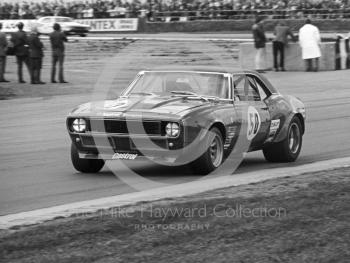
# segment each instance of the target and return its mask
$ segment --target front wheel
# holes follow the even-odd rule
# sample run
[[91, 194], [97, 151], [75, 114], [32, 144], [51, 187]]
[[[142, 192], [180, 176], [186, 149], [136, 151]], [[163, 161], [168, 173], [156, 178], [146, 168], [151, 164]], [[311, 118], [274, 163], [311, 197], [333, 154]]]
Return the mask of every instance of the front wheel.
[[299, 118], [295, 117], [294, 116], [288, 128], [287, 137], [282, 141], [278, 143], [274, 143], [263, 148], [263, 153], [267, 161], [274, 162], [294, 162], [299, 156], [302, 145], [302, 133], [301, 124]]
[[104, 160], [96, 159], [83, 159], [79, 157], [79, 154], [77, 148], [72, 142], [71, 147], [71, 160], [74, 167], [77, 171], [84, 173], [96, 173], [100, 171], [103, 167], [105, 163]]
[[196, 173], [205, 175], [211, 172], [220, 166], [223, 160], [224, 156], [224, 148], [223, 137], [221, 133], [218, 129], [214, 127], [208, 133], [206, 140], [206, 149], [204, 153], [196, 160], [190, 164]]

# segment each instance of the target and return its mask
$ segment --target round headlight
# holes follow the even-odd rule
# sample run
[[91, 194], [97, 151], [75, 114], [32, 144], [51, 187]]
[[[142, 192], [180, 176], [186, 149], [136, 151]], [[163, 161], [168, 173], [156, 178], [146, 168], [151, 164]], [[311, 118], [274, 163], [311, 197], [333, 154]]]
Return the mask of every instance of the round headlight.
[[179, 135], [180, 131], [179, 125], [176, 123], [171, 123], [171, 122], [166, 125], [166, 135], [170, 137], [177, 137]]
[[85, 132], [86, 128], [86, 121], [83, 119], [75, 119], [72, 124], [72, 127], [75, 132]]

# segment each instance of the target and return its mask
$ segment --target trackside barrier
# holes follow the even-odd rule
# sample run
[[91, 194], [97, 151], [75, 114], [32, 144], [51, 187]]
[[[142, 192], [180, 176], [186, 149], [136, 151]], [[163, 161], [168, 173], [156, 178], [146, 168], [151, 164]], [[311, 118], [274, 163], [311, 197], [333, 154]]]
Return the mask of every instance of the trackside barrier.
[[[140, 19], [134, 18], [111, 18], [109, 19], [89, 19], [73, 20], [76, 22], [89, 25], [91, 28], [91, 32], [115, 32], [138, 31], [138, 20]], [[18, 31], [17, 24], [21, 21], [24, 25], [24, 31], [29, 32], [31, 28], [38, 25], [36, 20], [0, 20], [3, 25], [3, 32], [8, 33], [12, 33]]]
[[[304, 62], [302, 58], [301, 49], [298, 43], [289, 43], [285, 50], [285, 69], [288, 71], [305, 71], [305, 66]], [[336, 44], [333, 42], [322, 42], [321, 45], [321, 53], [322, 55], [319, 62], [319, 70], [324, 71], [331, 71], [336, 70], [337, 59], [336, 48]], [[255, 59], [256, 50], [253, 43], [240, 43], [240, 49], [239, 54], [240, 66], [244, 69], [255, 69], [254, 61]], [[270, 42], [266, 44], [266, 68], [273, 68], [273, 54], [272, 43]]]
[[21, 21], [24, 25], [23, 31], [29, 32], [31, 30], [32, 26], [36, 24], [36, 20], [0, 20], [0, 24], [1, 22], [3, 26], [2, 32], [8, 33], [12, 33], [17, 31], [18, 30], [17, 25]]
[[337, 37], [335, 50], [336, 54], [336, 70], [347, 69], [349, 69], [350, 67], [350, 49], [349, 36], [346, 37], [342, 35], [338, 34]]
[[88, 25], [91, 27], [91, 32], [110, 32], [131, 31], [137, 31], [138, 29], [138, 19], [136, 18], [112, 18], [108, 19], [87, 19], [75, 20], [75, 23], [76, 22]]

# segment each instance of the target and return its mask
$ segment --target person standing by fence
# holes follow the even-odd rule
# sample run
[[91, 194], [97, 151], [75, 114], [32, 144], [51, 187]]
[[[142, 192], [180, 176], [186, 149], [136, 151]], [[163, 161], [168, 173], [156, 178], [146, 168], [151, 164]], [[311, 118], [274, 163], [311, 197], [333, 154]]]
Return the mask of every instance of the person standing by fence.
[[18, 67], [18, 82], [21, 83], [25, 83], [24, 79], [23, 78], [23, 64], [26, 64], [30, 76], [32, 75], [28, 57], [29, 53], [28, 48], [28, 41], [26, 33], [23, 30], [24, 24], [21, 22], [17, 23], [18, 31], [12, 34], [11, 41], [13, 43], [14, 51], [15, 54]]
[[64, 53], [65, 49], [64, 42], [67, 42], [67, 38], [63, 32], [61, 32], [61, 28], [59, 24], [55, 23], [53, 26], [54, 31], [50, 35], [50, 39], [52, 50], [52, 61], [51, 78], [51, 82], [53, 83], [57, 83], [55, 79], [57, 61], [59, 65], [59, 75], [58, 73], [60, 83], [67, 83], [64, 79], [63, 67], [64, 59]]
[[42, 59], [44, 55], [43, 50], [44, 47], [38, 35], [37, 28], [33, 27], [31, 30], [31, 33], [28, 38], [29, 48], [29, 56], [31, 68], [31, 84], [45, 84], [45, 83], [41, 81], [41, 77]]
[[266, 51], [265, 47], [266, 43], [266, 38], [263, 26], [263, 18], [261, 17], [257, 17], [255, 23], [252, 27], [252, 31], [256, 50], [257, 50], [255, 58], [255, 69], [259, 72], [263, 73], [266, 69]]
[[[300, 28], [299, 33], [299, 41], [302, 51], [302, 59], [304, 59], [306, 64], [306, 71], [313, 71], [317, 72], [319, 67], [319, 58], [321, 57], [321, 53], [320, 46], [321, 40], [319, 30], [316, 26], [312, 25], [310, 19], [307, 19], [304, 26]], [[315, 66], [313, 66], [313, 61], [315, 58]]]
[[[289, 26], [286, 26], [284, 21], [280, 21], [277, 25], [274, 30], [275, 39], [274, 39], [273, 43], [273, 47], [274, 67], [275, 71], [285, 71], [285, 59], [284, 61], [285, 48], [288, 44], [288, 37], [289, 35], [294, 42], [294, 36]], [[279, 64], [278, 61], [278, 54], [280, 59], [279, 60]]]
[[10, 82], [6, 80], [5, 79], [4, 77], [6, 65], [6, 55], [8, 44], [5, 33], [1, 32], [2, 28], [2, 23], [0, 23], [0, 82]]

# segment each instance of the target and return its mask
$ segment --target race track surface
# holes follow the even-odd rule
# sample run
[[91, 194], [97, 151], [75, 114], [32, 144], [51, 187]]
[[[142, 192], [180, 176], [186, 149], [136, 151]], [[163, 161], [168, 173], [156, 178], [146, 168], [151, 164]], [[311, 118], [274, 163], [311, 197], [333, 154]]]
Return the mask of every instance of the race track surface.
[[[52, 84], [31, 86], [27, 83], [21, 86], [16, 83], [14, 58], [8, 58], [8, 79], [13, 81], [8, 84], [3, 84], [0, 88], [8, 92], [10, 100], [0, 100], [0, 215], [25, 211], [78, 201], [87, 200], [130, 192], [135, 190], [126, 185], [107, 169], [98, 174], [81, 174], [76, 172], [70, 162], [70, 140], [65, 129], [65, 119], [68, 112], [78, 104], [91, 100], [115, 97], [127, 84], [139, 70], [156, 67], [166, 67], [170, 65], [219, 65], [231, 68], [239, 68], [237, 61], [237, 46], [231, 43], [175, 41], [137, 41], [128, 43], [119, 49], [114, 48], [118, 44], [100, 41], [97, 45], [93, 40], [78, 40], [67, 45], [66, 78], [70, 83], [66, 85]], [[282, 93], [296, 95], [307, 104], [307, 121], [303, 148], [299, 160], [292, 164], [272, 164], [265, 161], [261, 152], [249, 153], [237, 171], [239, 173], [277, 167], [299, 165], [317, 161], [349, 156], [350, 152], [350, 91], [349, 87], [350, 75], [348, 70], [332, 72], [270, 72], [265, 75]], [[146, 178], [166, 183], [177, 183], [199, 179], [189, 175], [189, 171], [158, 166], [147, 163], [130, 164]], [[48, 81], [49, 71], [49, 48], [44, 63], [44, 80]]]

